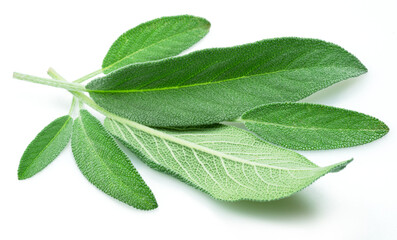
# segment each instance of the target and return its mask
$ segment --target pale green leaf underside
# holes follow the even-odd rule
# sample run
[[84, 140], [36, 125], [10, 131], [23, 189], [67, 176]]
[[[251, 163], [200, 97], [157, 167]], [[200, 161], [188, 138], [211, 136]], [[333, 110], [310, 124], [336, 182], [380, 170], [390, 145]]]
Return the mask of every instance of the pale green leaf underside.
[[73, 127], [72, 144], [72, 149], [77, 165], [85, 177], [95, 186], [107, 194], [127, 204], [139, 209], [148, 210], [156, 208], [157, 204], [155, 199], [151, 191], [139, 174], [133, 166], [128, 158], [125, 154], [118, 146], [113, 138], [104, 128], [101, 123], [86, 110], [81, 110], [80, 115], [76, 120]]
[[20, 161], [18, 172], [18, 180], [26, 179], [31, 177], [43, 169], [55, 159], [65, 147], [69, 142], [72, 130], [73, 120], [69, 115], [66, 115], [56, 119], [44, 128], [27, 147]]
[[297, 153], [268, 144], [248, 132], [241, 129], [229, 126], [219, 125], [209, 128], [187, 129], [183, 131], [173, 130], [161, 130], [142, 131], [108, 118], [105, 121], [105, 128], [124, 143], [130, 149], [145, 161], [150, 166], [177, 176], [179, 178], [218, 199], [229, 201], [233, 201], [245, 199], [264, 201], [273, 200], [286, 197], [308, 186], [314, 181], [328, 172], [341, 170], [349, 161], [326, 167], [319, 167]]
[[389, 129], [383, 122], [373, 117], [353, 111], [327, 106], [317, 104], [301, 103], [277, 103], [258, 107], [247, 112], [241, 117], [241, 121], [245, 124], [247, 128], [260, 136], [267, 141], [292, 149], [305, 150], [336, 149], [335, 148], [349, 147], [364, 144], [373, 141], [385, 135]]
[[188, 15], [182, 15], [180, 16], [162, 17], [139, 25], [121, 35], [113, 44], [109, 50], [103, 61], [102, 67], [103, 73], [108, 73], [129, 64], [140, 62], [151, 61], [173, 56], [177, 55], [193, 45], [205, 36], [208, 32], [211, 24], [205, 19]]
[[337, 45], [314, 39], [290, 38], [280, 38], [265, 40], [240, 46], [225, 48], [207, 49], [182, 56], [152, 62], [130, 65], [89, 83], [87, 88], [95, 102], [109, 111], [128, 119], [150, 126], [185, 126], [202, 125], [236, 119], [244, 112], [259, 105], [276, 102], [291, 102], [299, 100], [319, 90], [345, 79], [357, 76], [366, 72], [366, 68], [352, 55]]

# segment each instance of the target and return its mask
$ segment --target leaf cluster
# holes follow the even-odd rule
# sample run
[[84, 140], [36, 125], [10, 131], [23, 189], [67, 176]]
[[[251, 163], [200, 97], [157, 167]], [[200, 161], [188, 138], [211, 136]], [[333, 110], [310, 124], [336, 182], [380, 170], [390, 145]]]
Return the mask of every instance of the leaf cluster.
[[[18, 174], [19, 180], [31, 177], [43, 169], [57, 157], [71, 139], [72, 151], [78, 167], [87, 180], [107, 194], [138, 209], [149, 210], [157, 207], [157, 202], [152, 192], [126, 155], [119, 147], [116, 139], [152, 168], [168, 173], [219, 200], [232, 201], [243, 200], [268, 201], [287, 197], [309, 185], [325, 174], [342, 170], [351, 160], [344, 161], [324, 167], [318, 166], [294, 150], [323, 150], [355, 146], [371, 142], [384, 136], [389, 130], [383, 122], [373, 117], [353, 111], [324, 105], [299, 102], [306, 97], [335, 83], [364, 74], [368, 70], [356, 57], [339, 46], [322, 40], [290, 37], [265, 40], [233, 47], [205, 49], [178, 56], [205, 36], [209, 32], [210, 23], [203, 18], [186, 15], [156, 19], [142, 24], [124, 33], [113, 43], [103, 61], [102, 68], [73, 82], [68, 82], [52, 69], [47, 72], [53, 79], [48, 79], [14, 73], [15, 78], [67, 89], [74, 97], [69, 115], [58, 118], [45, 127], [29, 145], [21, 158]], [[103, 124], [83, 108], [86, 104], [106, 117]], [[84, 86], [79, 84], [101, 73], [105, 74]], [[243, 123], [246, 129], [234, 127], [230, 123]], [[76, 106], [75, 102], [79, 103], [78, 117], [73, 120]]]

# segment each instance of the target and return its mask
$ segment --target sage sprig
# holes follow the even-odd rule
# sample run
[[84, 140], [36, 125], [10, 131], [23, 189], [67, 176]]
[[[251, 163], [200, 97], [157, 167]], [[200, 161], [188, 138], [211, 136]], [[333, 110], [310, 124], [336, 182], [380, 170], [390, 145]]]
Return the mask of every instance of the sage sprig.
[[[138, 209], [149, 210], [158, 207], [152, 192], [115, 141], [113, 136], [152, 168], [172, 175], [219, 200], [232, 201], [243, 200], [268, 201], [287, 197], [309, 185], [325, 174], [342, 170], [351, 160], [344, 161], [324, 167], [318, 166], [296, 152], [270, 144], [274, 143], [287, 148], [308, 150], [325, 149], [354, 146], [370, 142], [388, 133], [388, 128], [383, 122], [367, 115], [352, 111], [314, 104], [295, 103], [307, 96], [340, 81], [363, 74], [368, 70], [356, 57], [337, 45], [316, 39], [292, 38], [269, 39], [234, 47], [201, 50], [182, 56], [176, 56], [194, 44], [206, 35], [210, 26], [209, 21], [198, 17], [185, 15], [159, 18], [140, 25], [126, 32], [115, 41], [103, 60], [102, 68], [71, 82], [67, 81], [51, 67], [48, 73], [51, 79], [15, 73], [13, 78], [66, 89], [72, 94], [79, 104], [72, 104], [70, 114], [56, 120], [43, 130], [29, 146], [22, 157], [18, 173], [20, 179], [28, 178], [47, 166], [67, 144], [72, 133], [72, 151], [78, 167], [86, 178], [99, 189], [111, 196]], [[104, 126], [84, 108], [86, 104], [106, 117]], [[244, 123], [248, 130], [228, 125], [225, 121]], [[102, 73], [106, 75], [93, 80], [85, 86], [81, 83]], [[71, 118], [77, 105], [80, 110], [76, 119]]]

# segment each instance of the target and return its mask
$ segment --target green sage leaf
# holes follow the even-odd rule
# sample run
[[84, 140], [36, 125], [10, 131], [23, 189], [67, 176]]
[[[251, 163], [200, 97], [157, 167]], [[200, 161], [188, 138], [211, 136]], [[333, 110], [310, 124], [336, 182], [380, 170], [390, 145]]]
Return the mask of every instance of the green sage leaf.
[[204, 125], [238, 118], [246, 111], [258, 105], [276, 102], [292, 102], [304, 98], [317, 91], [342, 80], [362, 74], [367, 71], [357, 58], [340, 47], [331, 43], [313, 39], [291, 38], [280, 38], [261, 41], [236, 47], [208, 49], [191, 53], [187, 55], [152, 62], [130, 65], [89, 83], [87, 88], [95, 102], [107, 110], [125, 118], [150, 126], [183, 126]]
[[72, 151], [78, 166], [85, 177], [95, 186], [107, 194], [129, 205], [139, 209], [148, 210], [156, 208], [157, 204], [155, 199], [151, 191], [134, 167], [126, 155], [118, 146], [113, 138], [104, 128], [101, 123], [86, 110], [81, 110], [80, 115], [76, 120], [73, 127], [72, 144]]
[[254, 132], [267, 141], [292, 149], [305, 150], [331, 149], [355, 146], [371, 142], [385, 135], [389, 130], [387, 126], [381, 121], [373, 117], [353, 111], [327, 106], [317, 104], [301, 103], [276, 103], [257, 107], [248, 111], [242, 115], [241, 120], [249, 130]]
[[221, 125], [205, 128], [193, 128], [182, 131], [174, 130], [158, 130], [145, 127], [137, 128], [125, 123], [121, 123], [108, 118], [104, 125], [107, 129], [150, 166], [174, 175], [193, 186], [209, 194], [213, 197], [220, 200], [233, 201], [245, 199], [261, 201], [273, 200], [286, 197], [306, 187], [320, 177], [330, 172], [339, 171], [351, 161], [347, 161], [326, 167], [319, 167], [302, 156], [295, 152], [272, 145], [263, 141], [247, 131], [234, 127]]
[[72, 130], [73, 120], [69, 115], [67, 115], [56, 119], [44, 128], [27, 147], [21, 159], [18, 170], [18, 180], [26, 179], [31, 177], [42, 170], [52, 162], [60, 153], [66, 146], [69, 142]]
[[102, 70], [105, 74], [129, 64], [155, 60], [177, 55], [190, 47], [200, 40], [208, 33], [211, 24], [205, 19], [187, 15], [163, 17], [139, 25], [123, 34], [114, 42], [103, 61]]

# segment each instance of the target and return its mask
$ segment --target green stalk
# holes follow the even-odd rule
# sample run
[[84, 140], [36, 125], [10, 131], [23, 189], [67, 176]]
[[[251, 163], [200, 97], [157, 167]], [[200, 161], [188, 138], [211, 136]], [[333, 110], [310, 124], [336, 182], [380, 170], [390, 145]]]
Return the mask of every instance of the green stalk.
[[65, 89], [71, 91], [87, 91], [83, 85], [77, 83], [73, 83], [64, 81], [59, 81], [51, 79], [44, 78], [28, 75], [15, 72], [13, 74], [13, 78], [17, 79], [41, 84]]
[[82, 77], [72, 82], [77, 83], [81, 83], [89, 79], [98, 75], [102, 73], [102, 69], [98, 69], [100, 70], [97, 70]]
[[[55, 80], [60, 80], [66, 82], [68, 81], [65, 79], [57, 73], [54, 69], [50, 67], [47, 72], [47, 74]], [[78, 100], [74, 95], [73, 98], [69, 112], [70, 117], [74, 111], [75, 108], [77, 104]]]
[[75, 108], [76, 104], [77, 101], [75, 97], [73, 97], [72, 103], [69, 111], [69, 115], [72, 116], [73, 113]]
[[[73, 96], [82, 102], [83, 102], [92, 108], [106, 116], [114, 119], [117, 120], [116, 117], [119, 118], [118, 116], [111, 113], [101, 107], [95, 103], [92, 99], [88, 97], [84, 94], [78, 91], [69, 90], [69, 92], [73, 94]], [[52, 68], [49, 68], [47, 72], [49, 76], [50, 76], [55, 80], [68, 81], [64, 78]]]
[[68, 81], [64, 78], [51, 67], [47, 70], [47, 74], [55, 80], [59, 80], [67, 82]]

